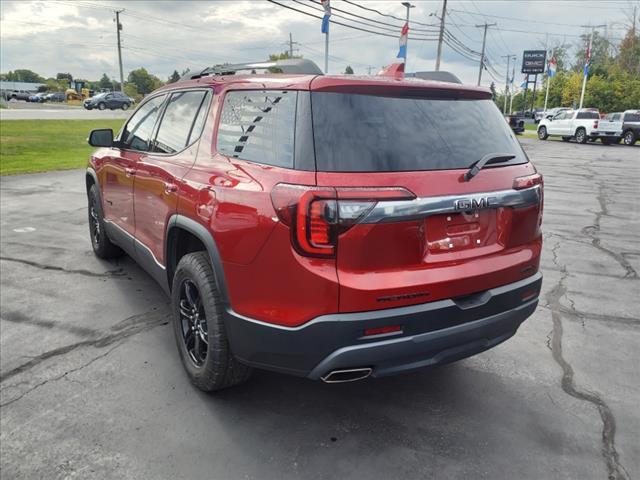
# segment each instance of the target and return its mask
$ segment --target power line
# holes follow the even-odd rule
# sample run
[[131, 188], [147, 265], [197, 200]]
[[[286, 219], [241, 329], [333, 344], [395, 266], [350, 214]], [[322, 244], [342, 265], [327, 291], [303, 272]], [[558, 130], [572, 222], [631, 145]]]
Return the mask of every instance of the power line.
[[[331, 23], [357, 30], [370, 33], [377, 35], [384, 36], [397, 39], [398, 35], [389, 34], [375, 31], [355, 26], [332, 20]], [[300, 10], [296, 8], [280, 3], [274, 0], [266, 0], [269, 2], [284, 8], [318, 19], [322, 19], [322, 17], [306, 11]], [[419, 41], [435, 41], [435, 38], [418, 37], [414, 36], [408, 38]]]
[[[392, 18], [400, 21], [404, 23], [405, 19], [390, 14], [386, 14], [370, 7], [366, 7], [353, 1], [349, 0], [343, 0], [343, 2], [353, 5], [364, 10], [370, 11], [375, 13], [381, 16]], [[412, 21], [412, 24], [431, 27], [437, 27], [437, 24], [429, 24], [416, 21]], [[332, 8], [333, 10], [333, 5]]]

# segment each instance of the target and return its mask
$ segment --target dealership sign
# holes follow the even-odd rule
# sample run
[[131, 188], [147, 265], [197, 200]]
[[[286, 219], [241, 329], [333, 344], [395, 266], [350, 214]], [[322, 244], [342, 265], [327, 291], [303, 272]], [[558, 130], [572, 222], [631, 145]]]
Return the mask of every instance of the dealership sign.
[[524, 51], [523, 54], [522, 73], [527, 74], [539, 74], [544, 73], [545, 68], [546, 54], [546, 50], [532, 50], [528, 51]]

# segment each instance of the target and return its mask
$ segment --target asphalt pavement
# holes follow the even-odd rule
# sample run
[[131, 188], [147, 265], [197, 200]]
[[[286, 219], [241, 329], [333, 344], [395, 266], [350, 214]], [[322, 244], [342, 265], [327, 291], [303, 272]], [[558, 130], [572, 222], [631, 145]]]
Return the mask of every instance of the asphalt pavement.
[[212, 395], [201, 393], [188, 382], [177, 355], [166, 298], [152, 280], [129, 259], [105, 263], [92, 255], [88, 233], [83, 170], [0, 178], [0, 467], [3, 479], [278, 479], [614, 479], [640, 479], [640, 348], [640, 263], [638, 189], [640, 182], [640, 147], [582, 145], [523, 138], [523, 146], [545, 178], [543, 289], [540, 307], [512, 339], [494, 349], [458, 363], [406, 375], [333, 386], [258, 370], [247, 384]]

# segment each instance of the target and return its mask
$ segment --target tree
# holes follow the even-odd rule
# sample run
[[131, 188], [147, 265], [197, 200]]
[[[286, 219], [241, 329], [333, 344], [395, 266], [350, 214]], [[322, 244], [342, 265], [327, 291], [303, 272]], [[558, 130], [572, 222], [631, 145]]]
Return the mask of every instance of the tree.
[[112, 80], [108, 77], [106, 73], [103, 73], [102, 77], [101, 78], [98, 83], [99, 88], [102, 89], [109, 89], [113, 88], [113, 84]]
[[137, 90], [140, 94], [145, 95], [149, 93], [163, 85], [163, 82], [155, 76], [148, 73], [146, 69], [141, 67], [141, 68], [131, 71], [128, 76], [128, 82], [134, 84]]
[[344, 73], [347, 74], [354, 74], [354, 72], [351, 66], [349, 65], [347, 65], [347, 66]]
[[69, 73], [57, 73], [56, 78], [56, 80], [60, 81], [62, 80], [66, 80], [70, 82], [73, 81], [73, 76]]
[[168, 79], [168, 82], [166, 83], [174, 83], [178, 81], [181, 78], [177, 70], [174, 70], [174, 71]]
[[623, 71], [640, 76], [640, 36], [636, 34], [636, 29], [632, 28], [631, 27], [620, 45], [617, 60], [618, 65]]
[[16, 69], [18, 70], [10, 71], [4, 76], [7, 81], [21, 82], [38, 83], [44, 83], [45, 79], [38, 74], [30, 70], [26, 69]]
[[492, 98], [495, 102], [497, 98], [497, 94], [495, 82], [492, 82], [490, 86], [490, 90], [492, 95]]
[[142, 97], [138, 91], [135, 85], [131, 83], [127, 83], [124, 87], [124, 93], [128, 96], [132, 98], [134, 98], [134, 100], [139, 101]]

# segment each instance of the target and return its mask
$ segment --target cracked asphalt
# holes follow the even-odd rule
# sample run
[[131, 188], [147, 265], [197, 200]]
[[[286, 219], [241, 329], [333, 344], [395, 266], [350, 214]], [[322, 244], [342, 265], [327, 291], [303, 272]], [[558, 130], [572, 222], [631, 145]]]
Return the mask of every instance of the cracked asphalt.
[[585, 145], [522, 138], [527, 153], [545, 176], [545, 245], [541, 268], [545, 276], [540, 307], [512, 339], [492, 350], [455, 364], [413, 374], [333, 386], [257, 370], [248, 384], [213, 395], [201, 394], [186, 379], [176, 352], [166, 298], [150, 278], [128, 258], [115, 262], [102, 262], [92, 255], [86, 223], [86, 200], [82, 170], [0, 178], [0, 470], [3, 479], [282, 479], [499, 478], [540, 479], [640, 479], [640, 302], [640, 215], [639, 211], [640, 147]]

